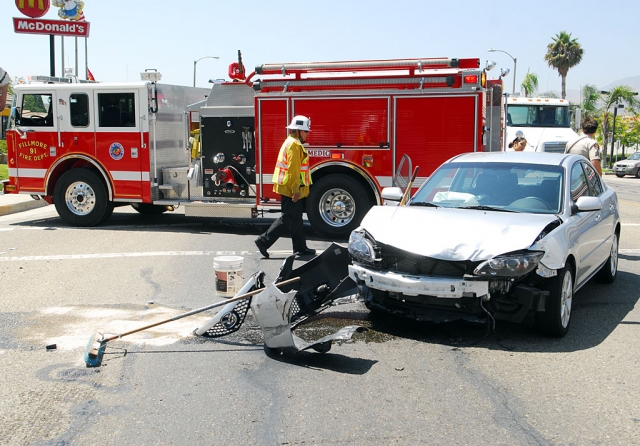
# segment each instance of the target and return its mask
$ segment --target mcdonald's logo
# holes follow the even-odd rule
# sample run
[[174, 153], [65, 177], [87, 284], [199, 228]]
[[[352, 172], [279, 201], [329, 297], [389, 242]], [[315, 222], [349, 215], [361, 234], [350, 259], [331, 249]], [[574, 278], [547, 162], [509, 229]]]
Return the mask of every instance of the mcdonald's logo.
[[16, 6], [20, 12], [28, 17], [34, 18], [38, 18], [44, 16], [48, 11], [50, 7], [50, 0], [15, 0]]

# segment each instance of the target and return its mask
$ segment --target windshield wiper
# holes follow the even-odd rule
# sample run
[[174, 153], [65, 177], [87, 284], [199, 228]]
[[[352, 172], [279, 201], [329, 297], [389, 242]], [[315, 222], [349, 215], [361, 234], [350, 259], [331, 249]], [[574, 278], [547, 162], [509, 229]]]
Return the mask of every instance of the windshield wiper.
[[510, 213], [517, 212], [517, 211], [512, 210], [503, 208], [484, 205], [474, 205], [470, 206], [462, 206], [457, 208], [459, 209], [463, 209], [484, 210], [495, 211], [506, 212], [512, 212]]
[[410, 201], [409, 206], [415, 206], [434, 207], [442, 207], [440, 206], [430, 202], [411, 202]]

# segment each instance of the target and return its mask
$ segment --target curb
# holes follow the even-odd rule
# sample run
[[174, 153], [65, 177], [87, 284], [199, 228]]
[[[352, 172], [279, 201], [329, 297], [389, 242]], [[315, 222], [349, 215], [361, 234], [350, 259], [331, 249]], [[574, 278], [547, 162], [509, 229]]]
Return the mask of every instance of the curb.
[[10, 204], [6, 205], [0, 205], [0, 216], [21, 212], [34, 209], [48, 205], [44, 200], [32, 200], [23, 202]]

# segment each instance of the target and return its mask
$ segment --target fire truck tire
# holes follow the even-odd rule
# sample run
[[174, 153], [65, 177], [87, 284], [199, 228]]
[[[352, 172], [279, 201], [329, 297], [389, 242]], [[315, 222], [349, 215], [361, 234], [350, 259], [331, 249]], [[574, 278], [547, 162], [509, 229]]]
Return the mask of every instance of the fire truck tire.
[[328, 237], [335, 238], [343, 238], [348, 237], [352, 230], [358, 226], [364, 216], [370, 208], [371, 204], [363, 187], [355, 180], [346, 175], [338, 174], [333, 174], [322, 178], [312, 185], [306, 207], [308, 219], [314, 230]]
[[56, 183], [53, 196], [56, 209], [61, 218], [70, 225], [80, 227], [87, 227], [99, 225], [108, 219], [113, 211], [113, 203], [109, 201], [106, 186], [97, 174], [88, 169], [78, 168], [64, 173]]
[[131, 206], [139, 213], [143, 215], [160, 215], [168, 210], [167, 206], [160, 205], [156, 205], [145, 203], [131, 203]]

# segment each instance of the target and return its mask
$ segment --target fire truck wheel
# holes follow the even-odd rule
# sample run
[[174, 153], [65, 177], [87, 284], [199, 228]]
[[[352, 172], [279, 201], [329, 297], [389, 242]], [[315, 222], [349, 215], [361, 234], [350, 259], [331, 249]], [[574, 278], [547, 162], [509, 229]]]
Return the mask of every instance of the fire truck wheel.
[[139, 213], [143, 215], [159, 215], [167, 211], [167, 206], [159, 205], [154, 205], [146, 203], [131, 203], [131, 206]]
[[109, 201], [106, 187], [98, 175], [88, 169], [78, 168], [64, 173], [57, 182], [54, 189], [54, 203], [59, 216], [72, 226], [87, 227], [98, 225], [110, 217], [113, 211], [113, 203]]
[[322, 178], [311, 186], [310, 194], [307, 200], [307, 215], [312, 227], [318, 232], [332, 238], [341, 238], [348, 237], [352, 230], [356, 228], [371, 206], [364, 189], [357, 181], [345, 175], [333, 174]]

